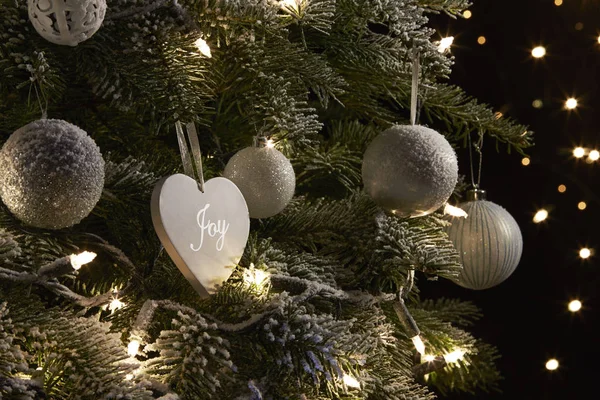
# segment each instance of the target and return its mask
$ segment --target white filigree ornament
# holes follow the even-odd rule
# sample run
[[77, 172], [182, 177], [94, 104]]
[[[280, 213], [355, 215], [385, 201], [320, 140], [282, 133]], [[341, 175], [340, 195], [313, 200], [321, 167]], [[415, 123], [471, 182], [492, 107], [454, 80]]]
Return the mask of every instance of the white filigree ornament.
[[201, 192], [195, 180], [183, 174], [176, 174], [163, 179], [157, 183], [152, 196], [151, 205], [153, 224], [160, 240], [169, 255], [182, 273], [201, 296], [205, 297], [215, 292], [218, 286], [228, 279], [233, 269], [242, 257], [249, 234], [249, 215], [247, 206], [242, 194], [235, 184], [229, 180], [221, 177], [214, 178], [204, 183], [204, 192]]
[[106, 0], [28, 0], [28, 6], [29, 18], [37, 32], [47, 40], [55, 44], [64, 45], [75, 46], [91, 37], [100, 27], [104, 19], [107, 7]]

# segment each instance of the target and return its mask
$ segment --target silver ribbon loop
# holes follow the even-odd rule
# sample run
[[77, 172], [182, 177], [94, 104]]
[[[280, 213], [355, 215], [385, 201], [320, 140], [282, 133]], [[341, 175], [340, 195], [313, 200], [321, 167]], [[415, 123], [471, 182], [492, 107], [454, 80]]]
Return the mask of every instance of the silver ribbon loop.
[[204, 193], [204, 184], [203, 171], [200, 148], [197, 131], [193, 122], [186, 123], [187, 141], [183, 129], [183, 124], [178, 120], [175, 124], [180, 151], [182, 159], [183, 167], [185, 174], [198, 182], [199, 190]]
[[420, 55], [415, 45], [413, 48], [412, 79], [411, 98], [410, 119], [411, 125], [415, 125], [417, 116], [418, 96], [419, 73], [420, 67]]

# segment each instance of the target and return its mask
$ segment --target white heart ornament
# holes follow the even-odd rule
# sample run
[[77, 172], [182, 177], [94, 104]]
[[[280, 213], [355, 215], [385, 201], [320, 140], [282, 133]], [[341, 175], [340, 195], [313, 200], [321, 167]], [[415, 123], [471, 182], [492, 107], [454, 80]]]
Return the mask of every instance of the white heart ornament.
[[182, 273], [201, 296], [206, 297], [215, 291], [217, 286], [227, 280], [243, 254], [249, 234], [249, 212], [243, 196], [235, 184], [228, 179], [219, 177], [207, 181], [204, 185], [204, 194], [199, 190], [198, 183], [187, 175], [176, 174], [160, 180], [154, 189], [151, 202], [151, 210], [154, 227], [161, 242], [174, 262]]

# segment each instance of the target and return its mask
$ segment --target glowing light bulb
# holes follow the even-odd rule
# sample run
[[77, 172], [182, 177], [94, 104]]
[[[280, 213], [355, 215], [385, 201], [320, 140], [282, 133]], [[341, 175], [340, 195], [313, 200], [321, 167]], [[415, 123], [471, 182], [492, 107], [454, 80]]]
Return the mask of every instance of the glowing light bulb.
[[587, 208], [587, 204], [583, 201], [582, 201], [578, 203], [578, 209], [581, 210], [585, 210]]
[[537, 109], [539, 109], [543, 107], [543, 101], [539, 99], [535, 99], [532, 103], [532, 106]]
[[591, 254], [591, 250], [587, 248], [583, 248], [579, 250], [579, 255], [582, 259], [586, 259], [589, 258]]
[[541, 209], [534, 215], [533, 220], [534, 223], [539, 223], [545, 220], [548, 216], [548, 211], [544, 209]]
[[127, 350], [129, 356], [133, 357], [137, 355], [140, 346], [140, 342], [137, 340], [134, 339], [129, 342]]
[[565, 107], [570, 110], [571, 110], [575, 109], [578, 105], [578, 103], [576, 99], [574, 98], [568, 98], [565, 103]]
[[268, 139], [266, 145], [266, 147], [270, 148], [274, 148], [275, 146], [275, 144], [273, 140], [272, 139]]
[[590, 160], [594, 161], [598, 161], [596, 160], [600, 159], [600, 152], [597, 150], [594, 150], [590, 151], [588, 156]]
[[70, 255], [70, 261], [73, 268], [73, 269], [78, 270], [84, 265], [94, 260], [97, 255], [98, 254], [91, 252], [85, 251], [81, 253], [76, 255], [74, 254]]
[[485, 36], [479, 36], [477, 40], [477, 43], [481, 45], [485, 44], [487, 40]]
[[358, 380], [357, 380], [352, 376], [344, 373], [343, 377], [343, 381], [346, 386], [358, 389], [360, 389], [360, 384]]
[[466, 19], [468, 19], [472, 17], [472, 12], [469, 10], [465, 10], [463, 13], [463, 17]]
[[600, 35], [598, 38], [598, 43], [600, 43]]
[[583, 157], [585, 154], [585, 149], [581, 147], [576, 147], [573, 151], [573, 153], [574, 157], [579, 158]]
[[266, 271], [260, 269], [256, 269], [251, 262], [250, 268], [244, 270], [243, 278], [246, 283], [250, 285], [263, 286], [267, 283], [270, 276], [270, 273]]
[[209, 58], [213, 57], [212, 56], [210, 48], [205, 40], [201, 38], [200, 38], [195, 41], [195, 45], [201, 53], [205, 56]]
[[129, 381], [133, 379], [134, 377], [134, 375], [132, 374], [127, 374], [125, 377], [125, 379]]
[[582, 306], [582, 303], [578, 300], [574, 300], [570, 302], [569, 301], [568, 307], [569, 311], [574, 312], [576, 312], [580, 310]]
[[524, 166], [528, 166], [530, 163], [530, 159], [528, 157], [524, 157], [521, 161], [522, 165]]
[[299, 6], [298, 1], [300, 0], [284, 0], [280, 2], [280, 7], [285, 10], [289, 9], [297, 13], [299, 12]]
[[546, 364], [546, 368], [551, 371], [555, 370], [558, 368], [559, 364], [557, 360], [555, 359], [549, 359]]
[[448, 363], [455, 363], [463, 359], [465, 354], [467, 352], [461, 349], [457, 349], [450, 353], [448, 353], [443, 355], [444, 360]]
[[112, 312], [121, 308], [125, 306], [125, 303], [124, 303], [117, 298], [114, 298], [110, 303], [108, 309]]
[[431, 362], [435, 360], [436, 357], [433, 355], [429, 354], [424, 356], [424, 360], [427, 362]]
[[456, 217], [462, 217], [467, 218], [468, 214], [462, 209], [458, 207], [453, 206], [447, 203], [444, 208], [444, 214], [446, 215], [450, 215]]
[[557, 6], [561, 6], [563, 4], [563, 0], [554, 0], [554, 4]]
[[441, 39], [441, 40], [438, 46], [438, 51], [441, 53], [443, 53], [448, 50], [451, 46], [455, 37], [452, 36]]
[[420, 336], [418, 335], [411, 338], [411, 339], [417, 351], [422, 355], [424, 354], [425, 350], [425, 346]]
[[566, 192], [567, 189], [566, 186], [567, 185], [561, 184], [558, 187], [558, 192], [562, 193]]
[[533, 48], [531, 53], [534, 58], [541, 58], [545, 56], [546, 54], [546, 49], [542, 46], [538, 46], [534, 48]]

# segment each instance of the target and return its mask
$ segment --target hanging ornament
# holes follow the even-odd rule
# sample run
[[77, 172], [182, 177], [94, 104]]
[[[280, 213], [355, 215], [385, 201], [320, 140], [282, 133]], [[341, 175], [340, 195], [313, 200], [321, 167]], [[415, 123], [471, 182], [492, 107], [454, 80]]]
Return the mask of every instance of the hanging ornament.
[[411, 126], [396, 125], [385, 131], [375, 138], [366, 151], [363, 158], [362, 173], [365, 190], [378, 205], [394, 214], [406, 217], [416, 217], [429, 214], [444, 205], [452, 193], [458, 179], [458, 166], [456, 154], [444, 136], [429, 128], [417, 125]]
[[468, 218], [445, 216], [447, 220], [451, 221], [452, 225], [447, 231], [449, 237], [461, 257], [463, 269], [456, 283], [466, 288], [478, 290], [485, 289], [498, 285], [505, 280], [514, 272], [521, 258], [523, 243], [521, 232], [517, 223], [511, 215], [502, 207], [492, 202], [485, 200], [485, 191], [476, 189], [467, 192], [467, 202], [458, 205], [468, 214]]
[[[249, 221], [248, 210], [243, 195], [233, 182], [227, 179], [218, 177], [204, 182], [202, 169], [200, 149], [196, 131], [193, 123], [186, 124], [187, 134], [191, 147], [192, 158], [189, 154], [188, 148], [181, 123], [177, 122], [176, 126], [185, 174], [176, 174], [165, 178], [158, 182], [153, 193], [151, 203], [152, 220], [159, 239], [178, 268], [198, 293], [204, 297], [214, 292], [220, 284], [227, 280], [243, 254], [249, 234]], [[194, 171], [193, 162], [196, 166], [197, 176]]]
[[100, 198], [104, 183], [104, 161], [97, 145], [81, 128], [62, 120], [50, 119], [42, 119], [31, 123], [15, 131], [5, 143], [0, 153], [0, 197], [9, 210], [19, 219], [25, 223], [37, 227], [49, 229], [59, 229], [77, 224], [90, 213]]
[[243, 194], [249, 209], [250, 217], [255, 218], [267, 218], [277, 214], [283, 210], [294, 195], [295, 187], [295, 174], [291, 163], [283, 154], [273, 147], [269, 146], [265, 138], [261, 137], [256, 140], [255, 146], [245, 148], [234, 155], [229, 161], [224, 170], [224, 176], [234, 182]]
[[91, 37], [100, 27], [104, 19], [107, 7], [106, 0], [28, 0], [29, 19], [38, 33], [47, 40], [55, 44], [64, 45], [75, 46]]

